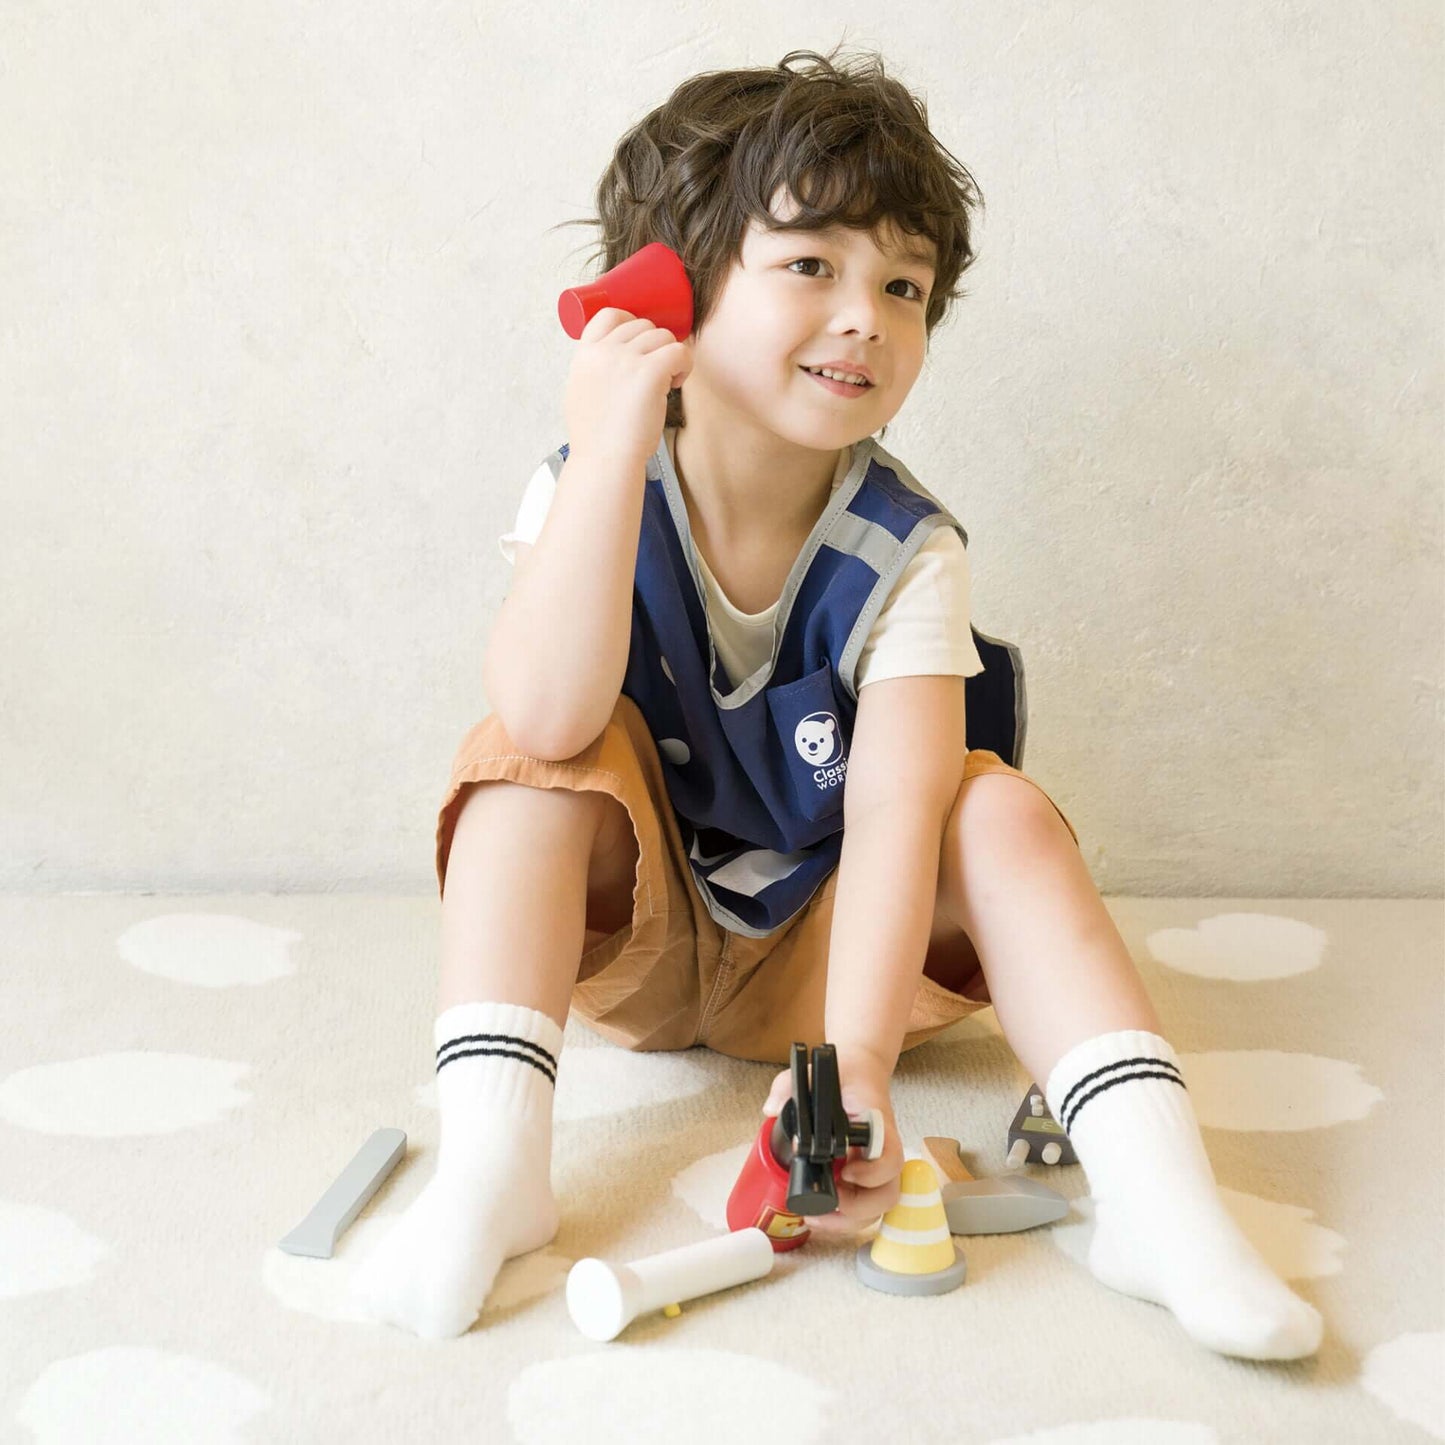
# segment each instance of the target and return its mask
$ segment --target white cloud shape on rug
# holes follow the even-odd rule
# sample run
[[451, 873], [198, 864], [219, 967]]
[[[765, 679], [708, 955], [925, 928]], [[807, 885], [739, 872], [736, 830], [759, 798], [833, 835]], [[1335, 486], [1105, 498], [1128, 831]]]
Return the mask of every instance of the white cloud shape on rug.
[[1166, 928], [1149, 933], [1144, 941], [1154, 959], [1175, 971], [1202, 978], [1246, 982], [1286, 978], [1320, 969], [1329, 937], [1324, 931], [1296, 919], [1264, 913], [1225, 913], [1202, 919], [1192, 928]]
[[146, 1347], [114, 1346], [51, 1362], [23, 1395], [13, 1418], [34, 1433], [37, 1445], [67, 1445], [78, 1440], [90, 1445], [133, 1445], [137, 1441], [184, 1440], [199, 1445], [245, 1445], [254, 1438], [245, 1428], [253, 1418], [272, 1407], [269, 1395], [232, 1370], [203, 1359]]
[[117, 1137], [164, 1134], [219, 1121], [229, 1111], [251, 1102], [251, 1095], [235, 1088], [236, 1081], [252, 1069], [249, 1064], [190, 1055], [148, 1051], [129, 1051], [95, 1055], [69, 1061], [36, 1065], [17, 1071], [0, 1080], [0, 1119], [33, 1132], [64, 1136]]
[[[1295, 1205], [1280, 1203], [1220, 1186], [1218, 1192], [1222, 1205], [1249, 1241], [1282, 1279], [1312, 1279], [1340, 1273], [1343, 1267], [1341, 1255], [1347, 1241], [1339, 1233], [1314, 1223], [1314, 1211]], [[1095, 1203], [1091, 1195], [1082, 1195], [1072, 1200], [1070, 1214], [1047, 1230], [1055, 1246], [1082, 1268], [1087, 1269], [1087, 1255], [1094, 1231]]]
[[[841, 1419], [829, 1416], [832, 1405], [846, 1411], [847, 1400], [808, 1376], [768, 1358], [761, 1353], [745, 1355], [721, 1350], [672, 1348], [651, 1343], [644, 1349], [619, 1350], [615, 1344], [531, 1365], [520, 1373], [508, 1391], [507, 1418], [518, 1445], [555, 1445], [583, 1440], [589, 1445], [633, 1445], [637, 1442], [678, 1438], [694, 1445], [812, 1445], [839, 1439]], [[699, 1401], [706, 1401], [706, 1414], [699, 1412]]]
[[[619, 1048], [596, 1049], [586, 1048], [572, 1054], [564, 1047], [559, 1062], [553, 1109], [554, 1123], [584, 1120], [690, 1098], [717, 1087], [716, 1071], [694, 1051], [637, 1053]], [[438, 1107], [435, 1074], [430, 1081], [415, 1087], [414, 1098], [419, 1104], [434, 1110]]]
[[[275, 1247], [265, 1250], [262, 1259], [262, 1283], [267, 1292], [284, 1308], [319, 1319], [362, 1324], [379, 1323], [352, 1302], [350, 1284], [353, 1267], [387, 1234], [405, 1210], [399, 1209], [385, 1213], [369, 1214], [355, 1221], [337, 1242], [331, 1260], [292, 1255]], [[480, 1315], [483, 1322], [488, 1315], [561, 1290], [575, 1259], [545, 1248], [503, 1262]], [[396, 1329], [395, 1333], [406, 1337], [407, 1331]]]
[[567, 1277], [576, 1261], [576, 1257], [555, 1252], [550, 1248], [544, 1248], [503, 1262], [482, 1310], [482, 1320], [490, 1312], [496, 1312], [552, 1294], [564, 1292]]
[[87, 1284], [94, 1278], [97, 1264], [114, 1254], [110, 1246], [100, 1238], [83, 1230], [69, 1215], [44, 1207], [0, 1198], [0, 1299], [15, 1298]]
[[1216, 1445], [1219, 1436], [1206, 1424], [1165, 1419], [1131, 1417], [1051, 1427], [1026, 1434], [993, 1439], [988, 1445]]
[[1179, 1054], [1180, 1064], [1200, 1126], [1241, 1131], [1292, 1132], [1322, 1128], [1366, 1117], [1374, 1106], [1386, 1097], [1383, 1091], [1363, 1078], [1360, 1064], [1306, 1053], [1274, 1050], [1244, 1050]]
[[697, 1159], [678, 1172], [672, 1180], [672, 1193], [692, 1209], [702, 1221], [722, 1231], [728, 1230], [726, 1211], [728, 1199], [755, 1141], [750, 1141]]
[[1445, 1333], [1435, 1331], [1402, 1334], [1371, 1349], [1365, 1357], [1359, 1380], [1361, 1387], [1401, 1419], [1419, 1427], [1437, 1439], [1445, 1440]]
[[137, 923], [121, 934], [116, 944], [121, 958], [139, 970], [174, 981], [209, 988], [262, 985], [297, 972], [289, 948], [304, 935], [230, 914], [179, 913], [162, 915]]

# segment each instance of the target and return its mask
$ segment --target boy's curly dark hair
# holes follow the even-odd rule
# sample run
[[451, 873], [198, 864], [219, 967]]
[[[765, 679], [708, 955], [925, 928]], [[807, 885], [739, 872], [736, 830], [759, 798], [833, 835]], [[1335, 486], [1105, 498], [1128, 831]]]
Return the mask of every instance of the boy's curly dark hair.
[[[969, 294], [956, 284], [976, 258], [971, 245], [971, 212], [985, 203], [972, 175], [931, 135], [925, 103], [884, 70], [882, 57], [871, 51], [835, 67], [836, 47], [828, 58], [811, 51], [791, 51], [776, 67], [699, 73], [688, 79], [622, 137], [596, 189], [598, 216], [561, 223], [600, 227], [596, 275], [601, 275], [652, 241], [663, 241], [680, 255], [694, 286], [694, 332], [700, 330], [713, 309], [751, 219], [773, 231], [807, 229], [839, 224], [869, 231], [878, 239], [885, 219], [934, 242], [937, 254], [934, 286], [926, 302], [925, 323], [929, 337], [956, 301]], [[799, 214], [781, 226], [768, 208], [781, 185], [798, 202]], [[668, 397], [666, 426], [684, 425], [681, 390]], [[789, 68], [793, 60], [813, 62], [800, 70]]]

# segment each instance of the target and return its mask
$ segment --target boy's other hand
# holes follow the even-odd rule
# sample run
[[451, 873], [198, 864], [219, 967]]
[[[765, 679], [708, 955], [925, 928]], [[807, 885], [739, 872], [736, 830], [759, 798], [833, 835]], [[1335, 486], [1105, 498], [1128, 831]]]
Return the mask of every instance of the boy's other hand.
[[[837, 1185], [840, 1207], [830, 1214], [808, 1217], [808, 1227], [830, 1235], [848, 1234], [867, 1228], [897, 1204], [901, 1196], [900, 1177], [904, 1161], [904, 1150], [891, 1105], [889, 1073], [867, 1057], [850, 1058], [839, 1052], [839, 1078], [845, 1113], [855, 1121], [864, 1117], [870, 1108], [880, 1109], [884, 1122], [884, 1151], [877, 1160], [867, 1161], [861, 1148], [851, 1146]], [[792, 1077], [790, 1068], [775, 1076], [762, 1113], [776, 1118], [791, 1096]]]

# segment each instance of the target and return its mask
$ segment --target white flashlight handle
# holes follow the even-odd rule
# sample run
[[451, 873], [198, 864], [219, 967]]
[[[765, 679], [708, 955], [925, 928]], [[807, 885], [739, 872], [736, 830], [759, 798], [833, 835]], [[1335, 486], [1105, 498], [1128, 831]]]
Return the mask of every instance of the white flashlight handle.
[[678, 1302], [761, 1278], [771, 1272], [776, 1257], [770, 1239], [762, 1230], [751, 1227], [616, 1266], [590, 1256], [576, 1262], [569, 1273], [566, 1289], [567, 1306], [574, 1322], [583, 1334], [598, 1341], [612, 1340], [637, 1316]]

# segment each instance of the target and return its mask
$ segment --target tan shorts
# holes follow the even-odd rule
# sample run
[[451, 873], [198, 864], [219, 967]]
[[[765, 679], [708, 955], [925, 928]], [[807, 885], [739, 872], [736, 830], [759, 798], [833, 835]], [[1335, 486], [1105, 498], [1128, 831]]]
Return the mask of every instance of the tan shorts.
[[[837, 868], [795, 918], [762, 939], [736, 934], [716, 924], [696, 888], [653, 740], [637, 704], [622, 694], [604, 731], [589, 747], [564, 762], [541, 759], [517, 750], [494, 712], [469, 731], [458, 748], [437, 827], [436, 869], [440, 888], [459, 811], [472, 783], [501, 779], [536, 787], [602, 791], [618, 799], [628, 812], [639, 847], [631, 924], [609, 934], [588, 931], [570, 1006], [604, 1038], [631, 1050], [680, 1050], [699, 1045], [739, 1058], [788, 1065], [791, 1042], [824, 1043], [825, 985]], [[958, 981], [971, 997], [951, 990], [923, 975], [902, 1046], [907, 1051], [989, 1004], [986, 985], [967, 934], [952, 933], [948, 946], [960, 955], [937, 962], [931, 949], [928, 970]], [[993, 771], [1027, 777], [989, 750], [969, 750], [963, 778]]]

